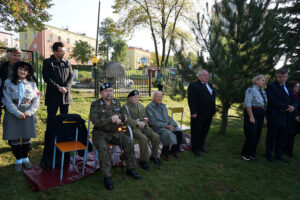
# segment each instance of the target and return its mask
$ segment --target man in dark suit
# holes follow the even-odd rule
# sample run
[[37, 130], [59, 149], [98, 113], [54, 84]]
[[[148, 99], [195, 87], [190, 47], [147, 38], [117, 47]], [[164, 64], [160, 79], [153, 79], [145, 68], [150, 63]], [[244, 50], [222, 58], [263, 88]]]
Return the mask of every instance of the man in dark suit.
[[215, 92], [213, 89], [212, 85], [208, 83], [209, 79], [209, 74], [207, 70], [203, 69], [198, 73], [198, 80], [190, 84], [188, 88], [188, 103], [190, 108], [191, 116], [191, 139], [192, 149], [193, 153], [197, 156], [201, 155], [200, 151], [207, 153], [208, 151], [204, 149], [204, 145], [206, 137], [210, 128], [211, 122], [212, 122], [212, 118], [216, 111], [215, 100]]
[[266, 92], [268, 97], [267, 114], [267, 128], [266, 151], [266, 157], [268, 161], [273, 162], [273, 158], [272, 155], [274, 143], [275, 141], [275, 159], [280, 160], [287, 163], [288, 161], [283, 158], [283, 151], [285, 150], [286, 146], [287, 135], [292, 128], [293, 113], [295, 109], [294, 94], [291, 88], [285, 84], [288, 78], [288, 74], [287, 70], [283, 69], [279, 69], [276, 73], [276, 81], [268, 85]]

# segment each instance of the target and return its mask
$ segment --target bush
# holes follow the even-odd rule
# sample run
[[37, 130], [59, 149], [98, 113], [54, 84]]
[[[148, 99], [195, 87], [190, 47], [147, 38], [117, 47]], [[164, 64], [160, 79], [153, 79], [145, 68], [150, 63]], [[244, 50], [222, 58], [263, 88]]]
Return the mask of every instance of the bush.
[[81, 80], [80, 78], [80, 83], [92, 83], [92, 78], [82, 78]]
[[180, 78], [176, 77], [175, 81], [169, 81], [169, 78], [166, 85], [165, 86], [167, 95], [173, 100], [178, 101], [179, 101], [183, 100], [186, 96], [186, 91], [183, 83], [182, 78]]

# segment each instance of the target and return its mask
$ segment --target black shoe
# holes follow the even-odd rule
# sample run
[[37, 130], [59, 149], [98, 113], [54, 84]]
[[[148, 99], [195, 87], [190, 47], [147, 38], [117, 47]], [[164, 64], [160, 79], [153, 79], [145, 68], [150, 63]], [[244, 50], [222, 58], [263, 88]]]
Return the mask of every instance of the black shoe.
[[114, 187], [113, 184], [111, 177], [106, 177], [105, 179], [104, 177], [104, 182], [106, 189], [111, 190], [113, 190]]
[[253, 161], [259, 161], [253, 156], [249, 156], [248, 158]]
[[286, 155], [285, 153], [286, 157], [291, 158], [293, 158], [293, 154], [291, 153], [286, 153]]
[[160, 159], [152, 157], [150, 157], [150, 159], [153, 163], [154, 161], [154, 164], [158, 165], [162, 165], [162, 161], [161, 163]]
[[274, 157], [274, 159], [279, 160], [285, 163], [289, 163], [290, 162], [282, 157]]
[[266, 158], [269, 162], [273, 163], [274, 161], [272, 157], [268, 156], [266, 156]]
[[147, 162], [145, 161], [141, 161], [140, 164], [141, 168], [147, 171], [151, 170], [150, 169], [150, 168]]
[[203, 148], [204, 149], [199, 150], [202, 152], [207, 153], [209, 152]]
[[200, 151], [193, 151], [194, 155], [198, 157], [202, 156], [201, 155]]
[[138, 179], [142, 179], [143, 178], [139, 175], [138, 175], [134, 169], [127, 169], [126, 172], [126, 174], [134, 178], [135, 179], [140, 180]]

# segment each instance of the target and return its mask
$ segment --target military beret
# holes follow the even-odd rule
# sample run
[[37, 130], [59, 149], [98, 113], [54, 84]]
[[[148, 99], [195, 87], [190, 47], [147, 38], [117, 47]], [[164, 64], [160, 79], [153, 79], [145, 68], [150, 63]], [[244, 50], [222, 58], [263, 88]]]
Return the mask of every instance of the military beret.
[[139, 95], [139, 91], [138, 90], [134, 90], [132, 91], [128, 94], [128, 98], [132, 96]]
[[109, 88], [113, 88], [111, 84], [109, 83], [104, 83], [100, 88], [100, 92]]

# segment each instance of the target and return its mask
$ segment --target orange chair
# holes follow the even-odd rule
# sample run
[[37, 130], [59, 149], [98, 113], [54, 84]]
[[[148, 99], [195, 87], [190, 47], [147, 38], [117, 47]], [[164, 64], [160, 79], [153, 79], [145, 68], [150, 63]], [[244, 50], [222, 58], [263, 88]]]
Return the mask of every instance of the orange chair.
[[74, 124], [76, 127], [76, 131], [75, 140], [71, 141], [61, 142], [57, 142], [57, 137], [56, 135], [54, 145], [53, 160], [53, 164], [52, 168], [55, 169], [55, 161], [56, 149], [58, 149], [62, 154], [61, 162], [60, 181], [61, 181], [63, 176], [64, 158], [64, 154], [67, 152], [74, 152], [73, 165], [73, 167], [75, 167], [76, 159], [76, 152], [80, 150], [85, 150], [83, 164], [82, 172], [82, 176], [84, 175], [85, 165], [87, 159], [88, 143], [89, 139], [88, 141], [89, 134], [87, 134], [87, 142], [85, 145], [78, 141], [78, 126], [75, 125], [79, 125], [81, 124], [77, 121], [70, 121], [64, 120], [66, 121], [62, 121], [62, 124]]

